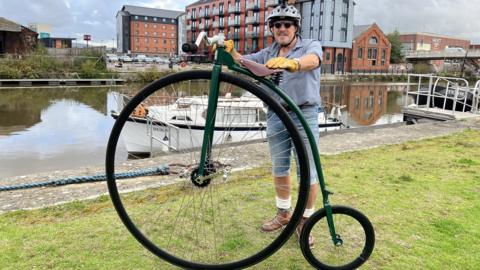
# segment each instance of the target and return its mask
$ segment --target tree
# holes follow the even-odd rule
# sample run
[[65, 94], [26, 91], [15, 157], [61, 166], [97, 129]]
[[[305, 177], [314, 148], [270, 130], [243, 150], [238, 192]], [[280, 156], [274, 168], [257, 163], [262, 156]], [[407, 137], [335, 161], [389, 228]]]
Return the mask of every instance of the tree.
[[399, 34], [400, 33], [396, 30], [392, 33], [388, 33], [387, 37], [391, 44], [391, 52], [390, 63], [395, 64], [404, 62], [403, 61], [403, 56], [401, 51], [402, 45], [400, 41]]

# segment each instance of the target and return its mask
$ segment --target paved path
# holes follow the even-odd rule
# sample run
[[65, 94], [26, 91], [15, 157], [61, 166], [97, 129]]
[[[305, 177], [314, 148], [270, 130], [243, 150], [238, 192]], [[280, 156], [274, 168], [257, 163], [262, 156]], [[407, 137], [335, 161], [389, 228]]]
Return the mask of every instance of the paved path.
[[[371, 148], [383, 145], [396, 144], [408, 141], [442, 136], [463, 131], [469, 128], [480, 130], [480, 118], [464, 121], [459, 121], [428, 123], [407, 126], [403, 125], [395, 125], [380, 127], [375, 127], [351, 129], [322, 134], [320, 146], [322, 154], [330, 155], [345, 152]], [[106, 182], [101, 182], [56, 187], [40, 188], [4, 192], [0, 192], [0, 213], [23, 209], [31, 209], [54, 205], [76, 200], [94, 198], [107, 193]], [[0, 186], [43, 181], [65, 177], [96, 174], [104, 172], [104, 166], [95, 166], [66, 171], [57, 171], [46, 173], [23, 176], [0, 180]], [[237, 159], [242, 165], [255, 166], [258, 162], [267, 158], [267, 151], [265, 143], [245, 145], [249, 156], [242, 156]], [[158, 177], [143, 177], [127, 180], [122, 180], [119, 184], [119, 190], [129, 190], [140, 189], [159, 185]], [[152, 159], [128, 161], [124, 163], [119, 171], [135, 170], [140, 168], [151, 167], [165, 162], [167, 157], [163, 156]], [[160, 184], [167, 184], [175, 180], [175, 176], [167, 176], [162, 179]], [[180, 155], [169, 156], [169, 161], [181, 161], [184, 157]]]

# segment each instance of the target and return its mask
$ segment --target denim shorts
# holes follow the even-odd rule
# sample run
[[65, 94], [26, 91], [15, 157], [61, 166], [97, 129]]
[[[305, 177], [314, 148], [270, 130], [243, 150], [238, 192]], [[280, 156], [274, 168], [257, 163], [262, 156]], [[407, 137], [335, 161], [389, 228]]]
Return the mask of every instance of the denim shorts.
[[[273, 176], [286, 176], [290, 175], [290, 170], [292, 151], [293, 148], [290, 137], [283, 124], [274, 112], [268, 109], [267, 116], [267, 135], [271, 158], [273, 167], [272, 172]], [[289, 114], [297, 128], [303, 141], [308, 155], [310, 171], [310, 185], [317, 183], [317, 174], [311, 148], [305, 131], [294, 112], [289, 112]], [[314, 105], [310, 106], [306, 106], [301, 109], [304, 116], [315, 138], [316, 145], [318, 146], [319, 135], [318, 120], [318, 106]], [[299, 178], [299, 167], [297, 162], [297, 178]]]

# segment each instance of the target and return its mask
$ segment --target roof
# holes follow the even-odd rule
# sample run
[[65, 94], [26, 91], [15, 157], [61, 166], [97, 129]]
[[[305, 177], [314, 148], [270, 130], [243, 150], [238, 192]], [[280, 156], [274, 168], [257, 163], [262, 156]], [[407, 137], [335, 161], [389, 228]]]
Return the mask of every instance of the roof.
[[187, 8], [191, 6], [195, 6], [200, 4], [204, 4], [212, 2], [217, 2], [217, 0], [199, 0], [197, 1], [196, 1], [186, 6]]
[[356, 39], [358, 37], [365, 31], [373, 25], [374, 24], [369, 24], [371, 25], [354, 25], [353, 28], [353, 39]]
[[436, 37], [441, 38], [458, 39], [459, 40], [470, 41], [469, 39], [460, 37], [445, 35], [432, 33], [420, 32], [412, 32], [410, 33], [400, 33], [400, 36], [409, 35], [426, 36]]
[[68, 38], [60, 37], [45, 37], [40, 39], [41, 40], [75, 40], [78, 38], [70, 38], [66, 37]]
[[21, 32], [22, 27], [21, 25], [14, 22], [6, 19], [2, 17], [0, 17], [0, 31], [15, 32]]
[[124, 5], [121, 10], [121, 11], [125, 11], [130, 13], [132, 15], [137, 15], [146, 16], [157, 17], [175, 19], [177, 18], [185, 12], [182, 11], [170, 10], [153, 8], [141, 7], [138, 6]]

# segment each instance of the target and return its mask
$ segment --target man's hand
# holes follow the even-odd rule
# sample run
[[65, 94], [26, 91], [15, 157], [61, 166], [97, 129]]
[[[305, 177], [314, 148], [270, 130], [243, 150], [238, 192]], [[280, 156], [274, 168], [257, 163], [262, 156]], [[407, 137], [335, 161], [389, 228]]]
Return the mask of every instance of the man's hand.
[[291, 72], [295, 72], [299, 70], [299, 65], [298, 61], [294, 59], [290, 59], [283, 57], [277, 57], [269, 60], [268, 60], [266, 64], [265, 64], [267, 68], [274, 69], [284, 69]]
[[[234, 43], [234, 41], [232, 40], [226, 40], [224, 41], [225, 51], [229, 53], [235, 52]], [[215, 52], [216, 50], [217, 46], [215, 43], [214, 46], [212, 48], [212, 52]]]

